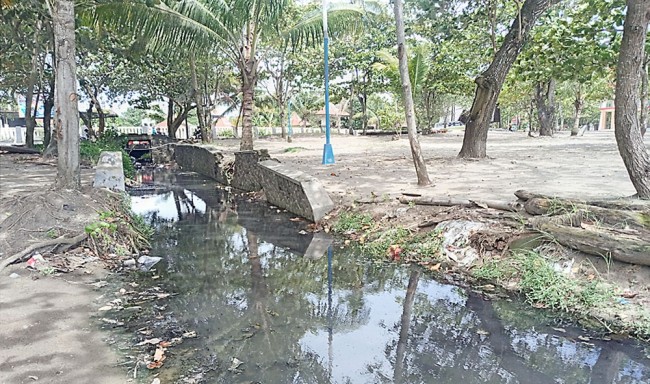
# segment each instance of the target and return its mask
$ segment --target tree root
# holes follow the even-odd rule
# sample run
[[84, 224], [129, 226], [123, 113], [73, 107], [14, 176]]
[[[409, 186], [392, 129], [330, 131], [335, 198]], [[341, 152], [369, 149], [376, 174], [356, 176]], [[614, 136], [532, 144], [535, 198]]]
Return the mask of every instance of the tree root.
[[0, 272], [9, 265], [19, 262], [23, 261], [31, 252], [47, 247], [51, 246], [68, 245], [68, 248], [77, 244], [85, 240], [87, 236], [85, 232], [79, 235], [72, 238], [64, 238], [63, 236], [56, 239], [47, 240], [39, 243], [33, 244], [28, 247], [22, 251], [10, 256], [5, 260], [0, 263]]

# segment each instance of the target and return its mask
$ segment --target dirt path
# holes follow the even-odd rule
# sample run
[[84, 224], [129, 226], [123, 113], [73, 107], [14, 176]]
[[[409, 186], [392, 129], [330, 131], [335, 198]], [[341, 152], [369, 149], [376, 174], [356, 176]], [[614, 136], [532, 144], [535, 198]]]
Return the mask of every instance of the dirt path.
[[[462, 144], [462, 133], [457, 130], [446, 134], [421, 137], [421, 144], [434, 185], [422, 188], [417, 186], [408, 141], [404, 134], [401, 140], [392, 140], [391, 136], [372, 137], [332, 136], [332, 142], [337, 164], [326, 166], [321, 165], [324, 137], [295, 137], [292, 143], [287, 143], [278, 138], [260, 139], [255, 142], [256, 149], [268, 149], [272, 157], [296, 166], [300, 170], [319, 178], [331, 195], [365, 197], [373, 193], [378, 196], [387, 195], [393, 197], [407, 191], [440, 197], [451, 196], [460, 198], [514, 200], [514, 190], [525, 189], [551, 195], [586, 198], [605, 197], [621, 197], [634, 194], [634, 190], [617, 150], [613, 132], [588, 132], [582, 137], [569, 138], [568, 133], [559, 133], [553, 138], [531, 138], [522, 133], [490, 131], [488, 143], [488, 159], [477, 161], [465, 161], [455, 158]], [[236, 140], [216, 141], [215, 146], [231, 151], [239, 145]], [[650, 145], [650, 137], [645, 141]]]
[[[127, 382], [124, 372], [116, 366], [118, 360], [116, 354], [103, 340], [104, 334], [98, 330], [98, 325], [92, 323], [90, 316], [97, 311], [92, 302], [101, 294], [94, 292], [88, 284], [98, 275], [75, 276], [65, 275], [61, 278], [43, 277], [39, 278], [38, 273], [27, 271], [20, 266], [4, 271], [0, 279], [0, 318], [3, 322], [0, 331], [0, 384], [35, 383], [92, 383], [119, 384]], [[18, 273], [20, 278], [7, 278], [10, 273]]]
[[[99, 330], [99, 326], [92, 323], [91, 314], [96, 313], [96, 306], [92, 302], [101, 294], [88, 285], [106, 273], [99, 264], [87, 264], [82, 272], [67, 274], [57, 277], [42, 276], [39, 272], [25, 270], [25, 263], [6, 268], [0, 274], [0, 384], [37, 383], [94, 383], [119, 384], [127, 382], [124, 371], [117, 367], [118, 357], [108, 344], [102, 340], [106, 335]], [[55, 193], [47, 190], [53, 182], [56, 169], [53, 164], [41, 164], [37, 157], [29, 156], [0, 155], [0, 231], [0, 261], [31, 242], [42, 241], [50, 229], [76, 232], [96, 216], [91, 199], [80, 193]], [[84, 170], [84, 184], [89, 185], [91, 170]], [[21, 218], [16, 220], [10, 216], [17, 213]], [[36, 193], [40, 199], [29, 199]], [[35, 220], [24, 220], [34, 214]], [[33, 204], [43, 200], [43, 205]]]

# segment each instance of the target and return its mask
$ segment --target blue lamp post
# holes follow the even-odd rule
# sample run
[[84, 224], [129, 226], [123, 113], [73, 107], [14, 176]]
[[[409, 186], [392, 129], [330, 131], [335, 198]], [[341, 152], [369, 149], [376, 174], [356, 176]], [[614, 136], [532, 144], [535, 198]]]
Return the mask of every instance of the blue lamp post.
[[323, 22], [324, 44], [324, 71], [325, 93], [325, 114], [326, 142], [325, 142], [322, 160], [322, 164], [326, 165], [335, 163], [333, 149], [330, 140], [330, 133], [329, 88], [329, 76], [328, 53], [329, 40], [328, 35], [328, 24], [327, 17], [329, 2], [328, 0], [323, 0]]

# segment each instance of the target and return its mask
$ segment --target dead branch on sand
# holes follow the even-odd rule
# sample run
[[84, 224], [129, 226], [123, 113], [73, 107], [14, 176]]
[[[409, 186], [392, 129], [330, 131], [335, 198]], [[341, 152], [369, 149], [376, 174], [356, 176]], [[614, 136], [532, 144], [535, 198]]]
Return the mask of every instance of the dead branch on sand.
[[67, 245], [68, 248], [77, 244], [81, 242], [86, 239], [87, 235], [85, 232], [80, 235], [70, 238], [61, 237], [33, 244], [28, 247], [22, 251], [10, 256], [5, 260], [0, 263], [0, 272], [9, 265], [22, 261], [27, 256], [32, 252], [46, 247], [53, 246]]

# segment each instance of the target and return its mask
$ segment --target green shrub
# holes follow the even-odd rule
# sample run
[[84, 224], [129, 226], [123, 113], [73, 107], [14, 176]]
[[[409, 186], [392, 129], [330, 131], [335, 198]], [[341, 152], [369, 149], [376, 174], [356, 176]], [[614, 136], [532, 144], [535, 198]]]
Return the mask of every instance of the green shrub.
[[81, 160], [89, 163], [93, 165], [97, 163], [97, 162], [102, 151], [122, 152], [122, 160], [125, 177], [132, 178], [135, 174], [135, 168], [128, 153], [124, 150], [127, 138], [119, 135], [119, 133], [113, 130], [107, 130], [95, 141], [83, 140], [80, 144], [80, 154]]

